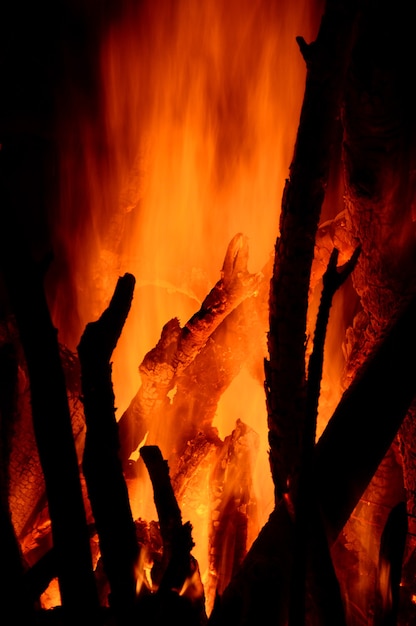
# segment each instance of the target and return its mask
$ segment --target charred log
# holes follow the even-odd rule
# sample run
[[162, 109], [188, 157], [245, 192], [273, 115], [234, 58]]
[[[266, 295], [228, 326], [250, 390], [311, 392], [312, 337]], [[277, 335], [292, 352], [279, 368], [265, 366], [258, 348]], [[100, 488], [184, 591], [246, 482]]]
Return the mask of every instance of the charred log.
[[110, 586], [110, 605], [122, 619], [130, 615], [135, 602], [136, 584], [135, 567], [138, 556], [138, 544], [125, 481], [119, 456], [119, 443], [115, 413], [110, 359], [118, 340], [130, 308], [135, 281], [133, 275], [125, 274], [118, 282], [113, 296], [108, 307], [97, 321], [87, 324], [78, 346], [78, 351], [81, 367], [81, 376], [84, 408], [87, 427], [83, 461], [83, 469], [87, 485], [88, 494], [98, 534], [102, 561]]
[[192, 528], [189, 522], [182, 524], [182, 516], [171, 485], [168, 465], [157, 446], [142, 446], [141, 455], [148, 471], [152, 482], [163, 544], [163, 554], [159, 581], [155, 581], [158, 587], [153, 599], [146, 598], [138, 603], [138, 614], [142, 617], [141, 612], [145, 612], [148, 623], [164, 625], [170, 618], [173, 622], [177, 619], [196, 626], [206, 623], [203, 587], [200, 579], [198, 565], [190, 553], [194, 545], [192, 538]]
[[295, 149], [283, 196], [280, 223], [280, 236], [276, 243], [275, 261], [270, 289], [270, 327], [268, 339], [269, 357], [265, 367], [271, 466], [277, 501], [287, 492], [292, 499], [296, 492], [300, 462], [300, 444], [304, 425], [306, 396], [305, 379], [305, 340], [311, 268], [314, 254], [314, 246], [337, 128], [345, 73], [349, 58], [358, 6], [356, 2], [346, 3], [328, 1], [316, 41], [307, 46], [301, 39], [301, 48], [307, 64], [307, 74], [304, 98]]
[[266, 353], [265, 335], [267, 324], [268, 281], [271, 274], [271, 264], [263, 268], [257, 291], [254, 295], [249, 296], [227, 315], [218, 327], [211, 335], [203, 348], [178, 378], [176, 392], [167, 414], [171, 424], [180, 424], [180, 428], [176, 429], [176, 434], [174, 446], [178, 451], [179, 459], [188, 442], [203, 432], [209, 439], [213, 438], [212, 426], [220, 398], [240, 371], [245, 367], [259, 384], [263, 385], [263, 359]]
[[[332, 563], [319, 509], [316, 505], [316, 495], [314, 489], [314, 454], [318, 408], [323, 366], [325, 338], [333, 296], [354, 269], [360, 252], [358, 247], [353, 256], [341, 270], [337, 270], [338, 251], [335, 247], [330, 258], [327, 270], [324, 275], [320, 306], [318, 312], [312, 353], [309, 360], [306, 396], [306, 411], [301, 446], [301, 466], [299, 474], [298, 490], [294, 503], [294, 511], [296, 540], [294, 548], [294, 567], [289, 614], [289, 626], [306, 624], [307, 613], [318, 613], [317, 619], [320, 624], [345, 623], [345, 617], [338, 583]], [[311, 581], [314, 589], [311, 600], [312, 607], [309, 611], [306, 606], [306, 594], [307, 580]], [[326, 597], [326, 602], [321, 599], [322, 591]], [[321, 607], [326, 607], [326, 615], [322, 613]], [[314, 567], [307, 561], [311, 558]]]
[[[182, 519], [180, 510], [170, 482], [168, 463], [163, 458], [159, 448], [156, 446], [143, 446], [139, 451], [148, 471], [153, 486], [154, 498], [160, 526], [160, 530], [163, 542], [163, 549], [162, 572], [166, 570], [172, 559], [172, 555], [174, 548], [175, 540], [180, 534], [182, 527]], [[171, 582], [174, 588], [181, 589], [188, 574], [188, 571], [183, 572], [183, 567], [179, 567], [180, 571], [173, 578]], [[184, 549], [185, 554], [180, 560], [184, 562], [188, 561], [188, 566], [184, 568], [189, 570], [189, 559], [190, 551], [193, 546], [191, 538], [189, 536], [189, 545]], [[164, 584], [167, 585], [166, 578]], [[158, 583], [161, 581], [154, 581]]]

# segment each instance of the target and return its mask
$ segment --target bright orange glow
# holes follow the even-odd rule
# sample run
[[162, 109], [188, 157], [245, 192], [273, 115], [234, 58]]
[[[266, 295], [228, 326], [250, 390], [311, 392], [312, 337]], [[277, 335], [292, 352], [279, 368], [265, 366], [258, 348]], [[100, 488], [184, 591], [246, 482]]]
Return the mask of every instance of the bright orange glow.
[[387, 612], [391, 610], [392, 604], [392, 594], [390, 577], [390, 573], [391, 567], [389, 562], [382, 560], [380, 567], [380, 590], [381, 592], [383, 609]]
[[41, 594], [40, 599], [40, 604], [43, 609], [50, 609], [61, 605], [61, 598], [58, 580], [56, 577], [50, 583], [45, 591]]
[[[136, 276], [136, 287], [132, 309], [114, 355], [113, 376], [119, 418], [141, 384], [137, 368], [146, 352], [155, 346], [164, 323], [176, 316], [182, 325], [196, 312], [205, 296], [218, 280], [226, 247], [235, 234], [242, 231], [250, 240], [250, 272], [260, 272], [272, 254], [278, 229], [281, 195], [292, 156], [304, 90], [305, 66], [294, 37], [301, 34], [308, 42], [315, 37], [320, 16], [309, 0], [274, 2], [239, 0], [193, 1], [150, 0], [133, 9], [127, 7], [121, 19], [113, 23], [101, 41], [101, 108], [95, 121], [80, 113], [77, 121], [82, 140], [75, 145], [69, 130], [63, 162], [61, 219], [56, 238], [64, 251], [70, 268], [74, 311], [70, 320], [66, 301], [58, 292], [52, 309], [63, 340], [74, 348], [85, 324], [98, 316], [108, 304], [118, 276], [127, 271]], [[221, 399], [214, 424], [223, 440], [241, 419], [259, 435], [259, 447], [252, 461], [253, 491], [258, 506], [247, 533], [249, 545], [273, 508], [273, 492], [267, 456], [267, 418], [262, 382], [243, 370]], [[192, 521], [196, 555], [203, 579], [207, 572], [208, 508], [205, 500], [208, 476], [198, 476], [199, 506], [184, 497], [180, 504], [184, 519]], [[144, 518], [154, 514], [151, 487], [130, 484], [133, 513]], [[170, 455], [169, 443], [162, 438], [164, 427], [161, 422], [159, 444], [165, 457]], [[260, 353], [266, 355], [266, 327]]]

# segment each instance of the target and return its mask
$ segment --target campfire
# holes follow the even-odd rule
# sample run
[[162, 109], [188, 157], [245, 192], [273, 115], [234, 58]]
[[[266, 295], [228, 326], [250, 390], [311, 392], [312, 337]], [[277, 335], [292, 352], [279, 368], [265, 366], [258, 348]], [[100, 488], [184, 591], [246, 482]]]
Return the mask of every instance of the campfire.
[[[285, 2], [133, 0], [88, 7], [68, 0], [59, 7], [8, 9], [9, 32], [1, 44], [6, 96], [0, 110], [2, 224], [0, 302], [0, 442], [2, 582], [0, 613], [5, 624], [131, 624], [211, 626], [275, 623], [281, 626], [405, 626], [415, 620], [415, 362], [414, 95], [406, 69], [414, 53], [408, 33], [409, 7], [369, 2], [313, 1]], [[13, 38], [19, 23], [21, 44]]]

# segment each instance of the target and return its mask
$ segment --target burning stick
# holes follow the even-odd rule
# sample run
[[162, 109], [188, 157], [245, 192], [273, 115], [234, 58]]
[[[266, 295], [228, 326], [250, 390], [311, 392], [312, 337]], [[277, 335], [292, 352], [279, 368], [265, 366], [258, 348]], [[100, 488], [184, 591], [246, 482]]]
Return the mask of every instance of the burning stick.
[[[178, 537], [184, 534], [184, 527], [182, 523], [181, 513], [172, 488], [169, 476], [169, 468], [167, 462], [163, 458], [159, 448], [155, 446], [143, 446], [139, 451], [149, 473], [153, 487], [154, 498], [160, 525], [160, 530], [163, 542], [162, 577], [161, 586], [180, 590], [189, 574], [189, 562], [190, 552], [193, 546], [189, 524], [187, 528], [188, 538], [186, 545], [182, 541], [178, 542], [183, 545], [183, 555], [178, 559], [182, 564], [176, 573], [172, 572], [172, 557], [175, 552], [178, 558], [178, 547], [175, 543]], [[171, 571], [168, 576], [164, 576], [169, 565]]]
[[87, 429], [83, 461], [83, 468], [92, 509], [98, 533], [102, 560], [111, 590], [110, 604], [115, 608], [119, 615], [129, 615], [134, 605], [136, 589], [135, 568], [138, 556], [138, 548], [135, 527], [131, 512], [127, 489], [118, 455], [119, 444], [115, 414], [110, 359], [119, 337], [130, 308], [135, 281], [133, 275], [127, 274], [118, 280], [114, 294], [108, 307], [97, 321], [87, 324], [78, 346], [78, 351], [81, 367], [81, 377], [84, 407]]
[[[291, 617], [296, 620], [305, 618], [299, 615], [300, 610], [305, 611], [304, 600], [307, 587], [308, 571], [311, 575], [310, 582], [315, 586], [313, 595], [315, 607], [325, 606], [331, 616], [341, 626], [345, 620], [339, 587], [334, 570], [319, 510], [316, 504], [316, 496], [314, 486], [314, 452], [316, 437], [316, 428], [326, 333], [333, 296], [355, 268], [361, 249], [358, 247], [348, 262], [341, 269], [337, 268], [339, 253], [335, 247], [332, 251], [326, 272], [323, 277], [323, 286], [316, 324], [313, 349], [309, 360], [306, 403], [306, 416], [303, 434], [301, 456], [302, 463], [299, 475], [298, 491], [294, 506], [296, 540], [294, 550], [294, 562], [291, 601]], [[318, 607], [319, 619], [323, 619], [322, 609]], [[313, 565], [308, 564], [309, 556]]]
[[[152, 623], [163, 625], [168, 618], [173, 624], [177, 618], [183, 620], [184, 615], [191, 614], [195, 625], [204, 623], [206, 619], [204, 607], [204, 595], [197, 564], [190, 552], [194, 545], [191, 534], [192, 528], [189, 522], [183, 524], [180, 510], [173, 491], [169, 476], [169, 467], [157, 446], [143, 446], [140, 451], [153, 485], [154, 497], [159, 519], [161, 536], [163, 541], [163, 552], [161, 577], [157, 591], [150, 603], [150, 607], [145, 607], [150, 598], [144, 598], [144, 607], [152, 612]], [[142, 610], [143, 606], [139, 601], [139, 616], [143, 618]], [[188, 585], [192, 586], [194, 593], [190, 593]], [[175, 610], [180, 611], [175, 617]]]

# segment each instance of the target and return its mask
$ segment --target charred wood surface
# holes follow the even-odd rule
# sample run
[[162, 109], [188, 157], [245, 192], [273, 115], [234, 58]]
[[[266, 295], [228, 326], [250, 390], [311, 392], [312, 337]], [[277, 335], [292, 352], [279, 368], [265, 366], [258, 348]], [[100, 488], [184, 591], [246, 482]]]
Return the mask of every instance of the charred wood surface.
[[[360, 252], [359, 247], [342, 269], [338, 270], [337, 265], [339, 255], [338, 250], [334, 247], [329, 260], [328, 267], [323, 277], [323, 284], [320, 304], [317, 317], [312, 352], [309, 359], [306, 395], [306, 411], [301, 446], [301, 465], [297, 493], [294, 502], [294, 510], [296, 541], [294, 547], [294, 568], [292, 580], [289, 620], [290, 626], [301, 625], [311, 621], [306, 604], [306, 590], [308, 579], [314, 590], [311, 596], [311, 612], [317, 614], [316, 618], [320, 624], [345, 624], [345, 616], [339, 586], [333, 566], [319, 508], [316, 504], [314, 456], [319, 399], [323, 368], [325, 340], [333, 296], [354, 269]], [[326, 607], [325, 613], [320, 609]], [[326, 601], [321, 598], [322, 594]]]
[[132, 275], [126, 274], [119, 279], [108, 307], [97, 321], [87, 324], [78, 346], [78, 351], [81, 367], [81, 377], [84, 409], [87, 428], [83, 461], [83, 469], [87, 485], [88, 494], [98, 534], [102, 560], [111, 591], [109, 600], [118, 615], [125, 616], [131, 614], [135, 599], [136, 587], [135, 568], [138, 556], [138, 547], [135, 528], [126, 485], [119, 456], [119, 443], [115, 413], [110, 359], [115, 348], [131, 306], [135, 281]]

